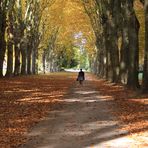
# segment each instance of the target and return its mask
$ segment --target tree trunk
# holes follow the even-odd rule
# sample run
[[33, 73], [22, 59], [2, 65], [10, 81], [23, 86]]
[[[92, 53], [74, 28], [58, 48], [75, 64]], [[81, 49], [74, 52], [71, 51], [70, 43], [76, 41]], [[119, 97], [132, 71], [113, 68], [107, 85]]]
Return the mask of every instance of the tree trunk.
[[3, 64], [5, 55], [6, 47], [5, 33], [6, 27], [6, 14], [4, 14], [3, 10], [2, 12], [2, 7], [0, 10], [0, 77], [3, 77]]
[[111, 47], [110, 45], [110, 54], [111, 62], [112, 76], [112, 82], [116, 82], [115, 83], [119, 82], [119, 56], [118, 41], [117, 34], [115, 26], [115, 24], [112, 25], [110, 29], [112, 30], [110, 38], [111, 43], [110, 41], [110, 43]]
[[[103, 78], [105, 74], [104, 68], [105, 70], [104, 66], [105, 68], [104, 61], [104, 52], [105, 48], [102, 47], [104, 47], [103, 36], [102, 38], [101, 33], [100, 35], [101, 37], [97, 37], [96, 43], [97, 51], [96, 56], [96, 60], [97, 64], [96, 62], [97, 65], [95, 67], [97, 75], [100, 75], [98, 76]], [[99, 34], [99, 32], [97, 33]]]
[[37, 40], [34, 44], [32, 50], [32, 74], [38, 74], [38, 51], [39, 41]]
[[112, 0], [111, 6], [112, 10], [111, 11], [111, 17], [112, 17], [110, 21], [111, 36], [110, 37], [112, 50], [111, 48], [111, 61], [113, 73], [112, 82], [118, 83], [120, 81], [119, 74], [120, 69], [119, 66], [120, 65], [119, 62], [119, 55], [118, 40], [118, 33], [120, 22], [119, 23], [120, 19], [120, 4], [121, 6], [120, 0], [114, 0], [113, 2]]
[[27, 48], [28, 48], [27, 51], [27, 74], [29, 74], [30, 76], [31, 72], [31, 58], [32, 52], [31, 48], [32, 48], [30, 44]]
[[7, 57], [8, 55], [7, 64], [7, 69], [6, 76], [12, 76], [13, 74], [13, 44], [10, 40], [8, 43], [8, 47], [7, 45], [8, 49], [8, 54]]
[[15, 46], [15, 64], [14, 71], [14, 75], [16, 75], [16, 76], [20, 74], [20, 48], [18, 43], [16, 43]]
[[120, 77], [121, 83], [126, 84], [127, 84], [127, 77], [128, 71], [129, 55], [129, 43], [128, 28], [128, 16], [127, 12], [128, 12], [127, 10], [128, 8], [125, 0], [121, 2], [122, 6], [121, 11], [122, 21], [121, 19], [122, 23], [120, 24], [121, 36], [122, 40], [120, 52]]
[[122, 33], [122, 43], [120, 53], [120, 79], [123, 84], [126, 84], [127, 82], [128, 67], [127, 67], [129, 62], [129, 58], [128, 55], [129, 57], [128, 51], [129, 53], [129, 47], [128, 32], [128, 28], [126, 24], [127, 23], [124, 23]]
[[13, 74], [13, 52], [14, 50], [13, 49], [14, 45], [13, 47], [14, 43], [14, 41], [13, 34], [14, 36], [13, 27], [13, 18], [12, 11], [10, 11], [9, 14], [9, 19], [10, 23], [8, 27], [8, 41], [7, 45], [8, 43], [7, 49], [8, 47], [8, 53], [7, 57], [8, 55], [7, 64], [7, 69], [6, 76], [12, 76]]
[[46, 71], [46, 59], [45, 55], [46, 57], [45, 53], [45, 49], [44, 49], [42, 57], [43, 67], [43, 72], [45, 75]]
[[142, 89], [144, 93], [147, 92], [148, 92], [148, 0], [145, 0], [145, 5], [144, 3], [145, 11], [145, 52], [144, 56], [145, 54], [144, 59], [144, 67], [143, 76], [143, 80]]
[[37, 48], [35, 54], [36, 54], [36, 58], [35, 69], [35, 73], [38, 74], [38, 70], [39, 66], [38, 63], [39, 65], [38, 60], [38, 53], [39, 55], [38, 50]]
[[32, 53], [32, 74], [36, 74], [36, 69], [35, 71], [36, 63], [36, 52], [35, 48], [33, 48]]
[[0, 21], [1, 19], [0, 24], [0, 77], [4, 76], [3, 75], [3, 62], [1, 54], [2, 54], [2, 41], [3, 43], [2, 39], [2, 35], [3, 37], [2, 32], [2, 23], [3, 25], [2, 20], [2, 6], [1, 8], [2, 3], [1, 5], [2, 2], [0, 0]]
[[105, 73], [105, 78], [108, 80], [110, 80], [112, 76], [111, 75], [111, 71], [110, 58], [110, 54], [109, 50], [110, 46], [109, 38], [108, 27], [107, 16], [106, 18], [105, 16], [106, 20], [102, 25], [103, 25], [102, 28], [103, 26], [103, 31], [104, 45], [104, 59]]
[[106, 50], [105, 48], [106, 52], [106, 79], [110, 81], [112, 81], [113, 76], [112, 61], [111, 55], [112, 57], [111, 52], [112, 48], [111, 41], [111, 33], [110, 35], [111, 31], [110, 25], [108, 20], [107, 19], [106, 26], [104, 28], [105, 42], [105, 46]]
[[27, 55], [26, 51], [27, 47], [26, 45], [27, 43], [22, 42], [20, 47], [21, 47], [22, 63], [21, 69], [21, 73], [22, 75], [26, 75], [28, 73], [26, 72], [27, 66]]
[[132, 2], [128, 2], [129, 4], [129, 16], [128, 21], [129, 33], [128, 31], [129, 37], [129, 56], [130, 62], [128, 64], [128, 73], [127, 86], [134, 89], [139, 88], [138, 72], [139, 66], [139, 37], [138, 39], [139, 30], [140, 26], [135, 14], [134, 9], [133, 11], [133, 6]]

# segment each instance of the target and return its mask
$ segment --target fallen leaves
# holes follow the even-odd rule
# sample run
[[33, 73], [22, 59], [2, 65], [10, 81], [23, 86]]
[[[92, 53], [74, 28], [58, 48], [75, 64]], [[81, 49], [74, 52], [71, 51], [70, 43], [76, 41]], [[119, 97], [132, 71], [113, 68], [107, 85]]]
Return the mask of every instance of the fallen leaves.
[[[54, 73], [56, 74], [34, 76], [26, 77], [20, 77], [0, 80], [0, 113], [0, 148], [4, 148], [17, 147], [26, 141], [25, 133], [27, 133], [30, 128], [41, 120], [54, 108], [58, 108], [64, 96], [75, 81], [76, 75], [71, 73]], [[133, 91], [129, 90], [122, 86], [113, 84], [106, 81], [102, 79], [97, 79], [94, 75], [94, 79], [88, 83], [92, 83], [92, 88], [93, 86], [95, 91], [96, 89], [102, 94], [101, 98], [105, 101], [110, 104], [112, 112], [122, 124], [125, 130], [128, 130], [130, 133], [135, 135], [134, 137], [136, 138], [144, 133], [148, 130], [148, 95], [140, 95]], [[142, 135], [141, 141], [145, 141], [144, 137]], [[148, 146], [146, 143], [144, 145]]]
[[20, 77], [5, 79], [0, 79], [0, 135], [0, 148], [4, 148], [17, 147], [26, 141], [25, 133], [27, 133], [30, 128], [35, 124], [41, 120], [51, 111], [53, 106], [55, 106], [59, 104], [63, 97], [63, 95], [67, 93], [67, 91], [75, 80], [75, 78], [74, 74], [68, 73], [55, 73], [55, 74], [24, 77]]
[[[94, 81], [94, 83], [96, 87], [100, 92], [103, 96], [111, 96], [107, 98], [106, 98], [111, 105], [111, 108], [112, 112], [117, 118], [121, 123], [123, 127], [123, 129], [129, 131], [132, 137], [136, 138], [142, 135], [144, 137], [148, 137], [148, 95], [144, 95], [140, 94], [137, 92], [130, 90], [125, 87], [121, 85], [116, 85], [107, 81], [102, 79], [97, 79], [99, 80]], [[109, 98], [113, 98], [112, 100]]]

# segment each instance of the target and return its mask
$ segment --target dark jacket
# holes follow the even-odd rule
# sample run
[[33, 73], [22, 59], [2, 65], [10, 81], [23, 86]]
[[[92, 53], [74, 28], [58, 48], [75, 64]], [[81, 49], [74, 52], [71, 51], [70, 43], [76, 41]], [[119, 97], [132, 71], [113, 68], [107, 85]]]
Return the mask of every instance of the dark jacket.
[[78, 80], [85, 80], [85, 76], [83, 71], [80, 71], [78, 75]]

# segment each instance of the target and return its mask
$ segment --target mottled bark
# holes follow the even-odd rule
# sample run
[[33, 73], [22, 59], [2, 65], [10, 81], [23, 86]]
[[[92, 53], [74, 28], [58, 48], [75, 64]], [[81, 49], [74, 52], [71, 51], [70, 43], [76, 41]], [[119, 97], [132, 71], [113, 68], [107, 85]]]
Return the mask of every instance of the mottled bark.
[[14, 47], [13, 49], [14, 45], [14, 39], [13, 24], [13, 15], [11, 10], [9, 13], [9, 19], [10, 23], [8, 27], [8, 34], [7, 49], [8, 52], [7, 57], [8, 57], [7, 60], [7, 69], [6, 76], [12, 76], [13, 74], [13, 57]]
[[21, 71], [21, 39], [23, 38], [24, 34], [24, 26], [22, 16], [22, 5], [21, 0], [16, 0], [15, 3], [15, 9], [16, 9], [14, 17], [15, 17], [14, 30], [14, 42], [15, 46], [14, 44], [15, 54], [15, 62], [14, 71], [14, 75], [20, 75]]

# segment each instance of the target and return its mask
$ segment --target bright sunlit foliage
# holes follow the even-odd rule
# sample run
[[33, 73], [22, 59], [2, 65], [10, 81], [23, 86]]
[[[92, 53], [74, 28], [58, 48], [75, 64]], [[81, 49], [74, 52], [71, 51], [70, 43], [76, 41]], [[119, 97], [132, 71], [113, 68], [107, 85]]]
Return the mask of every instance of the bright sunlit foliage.
[[73, 47], [77, 47], [78, 52], [83, 48], [86, 53], [91, 57], [94, 53], [95, 45], [95, 37], [92, 29], [90, 20], [84, 9], [83, 3], [81, 1], [73, 0], [57, 0], [49, 7], [47, 7], [43, 13], [42, 18], [42, 26], [44, 26], [44, 32], [43, 42], [40, 43], [46, 48], [48, 45], [51, 36], [56, 32], [58, 32], [56, 35], [55, 48], [56, 46], [56, 52], [59, 53], [65, 48], [66, 55], [69, 60], [71, 60], [73, 56]]

